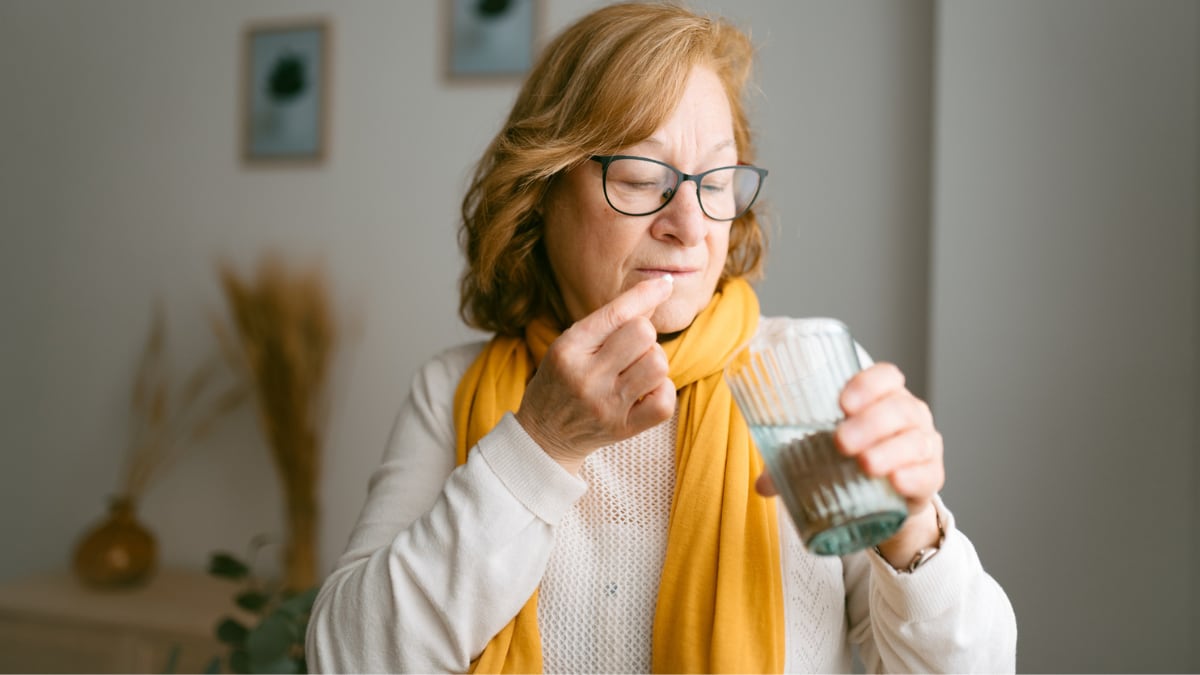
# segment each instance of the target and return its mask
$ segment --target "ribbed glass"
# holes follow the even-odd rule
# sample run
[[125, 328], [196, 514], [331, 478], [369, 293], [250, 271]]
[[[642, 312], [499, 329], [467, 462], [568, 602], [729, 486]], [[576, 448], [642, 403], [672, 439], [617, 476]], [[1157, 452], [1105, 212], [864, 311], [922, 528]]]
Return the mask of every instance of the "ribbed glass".
[[883, 542], [898, 530], [907, 515], [906, 504], [886, 479], [866, 477], [855, 460], [838, 451], [832, 433], [843, 416], [838, 398], [847, 381], [860, 369], [855, 344], [845, 324], [833, 319], [772, 319], [726, 370], [726, 378], [780, 495], [808, 550], [820, 555], [844, 555]]

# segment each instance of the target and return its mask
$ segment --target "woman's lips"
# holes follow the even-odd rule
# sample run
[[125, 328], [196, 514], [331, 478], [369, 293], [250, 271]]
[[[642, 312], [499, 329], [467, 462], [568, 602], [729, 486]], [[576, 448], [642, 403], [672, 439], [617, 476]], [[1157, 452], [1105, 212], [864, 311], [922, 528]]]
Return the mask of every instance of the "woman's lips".
[[639, 268], [638, 272], [648, 277], [661, 277], [669, 274], [676, 278], [686, 276], [695, 272], [695, 268], [686, 268], [664, 267], [662, 268]]

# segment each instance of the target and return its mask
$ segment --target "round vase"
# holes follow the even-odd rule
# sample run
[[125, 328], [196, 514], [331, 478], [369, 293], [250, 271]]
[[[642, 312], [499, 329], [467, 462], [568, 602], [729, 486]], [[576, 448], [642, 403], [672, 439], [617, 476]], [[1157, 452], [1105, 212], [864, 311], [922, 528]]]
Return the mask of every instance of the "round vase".
[[86, 584], [97, 587], [118, 587], [136, 585], [148, 579], [155, 569], [157, 554], [157, 545], [153, 534], [137, 520], [135, 506], [132, 499], [118, 497], [111, 500], [107, 518], [84, 534], [75, 551], [73, 568], [76, 574]]

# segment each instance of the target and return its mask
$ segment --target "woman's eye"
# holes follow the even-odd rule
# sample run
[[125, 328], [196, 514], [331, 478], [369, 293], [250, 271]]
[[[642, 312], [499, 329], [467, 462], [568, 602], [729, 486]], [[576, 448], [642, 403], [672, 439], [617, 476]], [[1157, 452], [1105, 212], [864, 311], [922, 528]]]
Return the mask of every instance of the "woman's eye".
[[631, 180], [621, 181], [622, 187], [635, 190], [647, 190], [656, 189], [660, 186], [660, 181], [648, 180], [635, 181]]

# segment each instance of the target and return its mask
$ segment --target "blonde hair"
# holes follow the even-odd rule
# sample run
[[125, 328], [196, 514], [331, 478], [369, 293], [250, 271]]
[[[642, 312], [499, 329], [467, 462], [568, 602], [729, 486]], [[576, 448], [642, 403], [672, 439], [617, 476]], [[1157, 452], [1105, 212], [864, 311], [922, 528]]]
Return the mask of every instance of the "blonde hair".
[[[734, 136], [741, 162], [753, 162], [751, 135], [742, 100], [754, 53], [748, 36], [724, 20], [701, 17], [677, 5], [628, 3], [603, 7], [573, 24], [544, 49], [519, 94], [509, 117], [480, 160], [463, 201], [459, 240], [469, 263], [460, 282], [460, 314], [468, 326], [501, 334], [521, 335], [526, 325], [540, 315], [552, 315], [566, 326], [566, 313], [542, 243], [541, 204], [553, 179], [597, 154], [607, 154], [650, 137], [674, 111], [693, 67], [703, 65], [713, 69], [723, 84], [732, 109]], [[721, 279], [759, 276], [767, 242], [753, 209], [732, 223], [728, 255]]]

